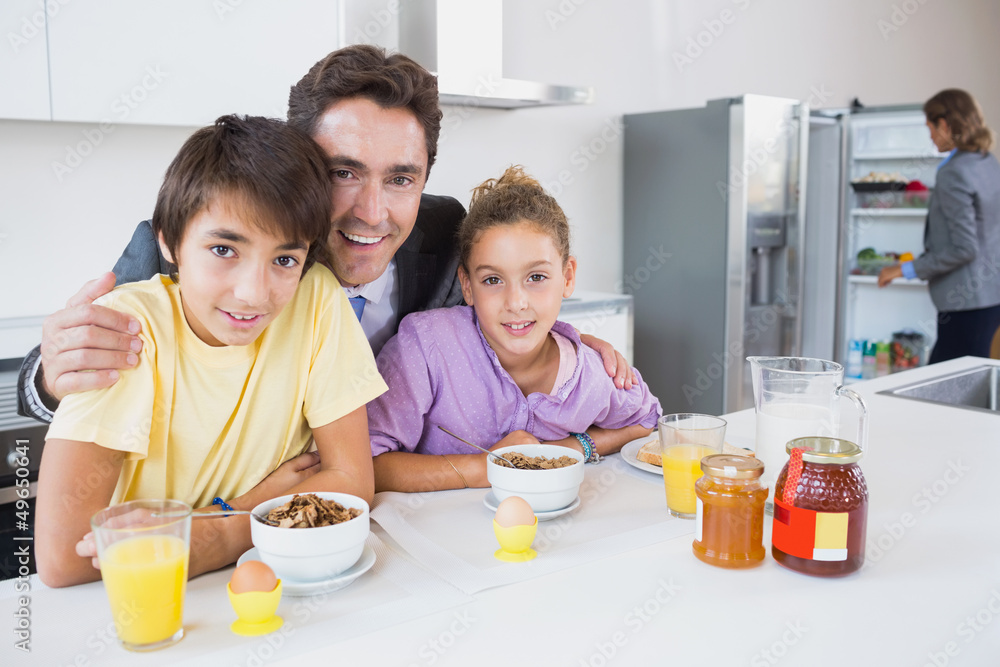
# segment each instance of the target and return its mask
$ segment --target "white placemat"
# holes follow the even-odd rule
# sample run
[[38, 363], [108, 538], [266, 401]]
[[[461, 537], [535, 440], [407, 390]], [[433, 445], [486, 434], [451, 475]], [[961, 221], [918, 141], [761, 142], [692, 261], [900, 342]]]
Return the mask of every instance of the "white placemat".
[[370, 517], [417, 561], [466, 593], [470, 593], [531, 578], [687, 534], [693, 534], [695, 521], [672, 518], [667, 511], [662, 478], [630, 467], [616, 454], [597, 465], [588, 465], [580, 493], [582, 504], [575, 512], [539, 524], [533, 547], [539, 554], [534, 560], [523, 563], [503, 563], [492, 556], [499, 547], [492, 529], [493, 513], [481, 502], [489, 488], [413, 494], [381, 493], [376, 495]]
[[309, 597], [283, 597], [277, 613], [285, 620], [282, 628], [264, 637], [239, 637], [228, 629], [236, 616], [229, 603], [225, 587], [232, 573], [232, 567], [196, 578], [188, 583], [184, 615], [185, 636], [178, 644], [149, 654], [130, 653], [117, 645], [107, 599], [101, 581], [63, 589], [48, 589], [33, 575], [29, 580], [31, 642], [29, 654], [14, 650], [9, 627], [16, 596], [26, 594], [16, 590], [16, 580], [0, 581], [0, 607], [6, 610], [8, 640], [0, 648], [0, 664], [75, 665], [261, 665], [277, 659], [287, 659], [339, 641], [463, 604], [471, 599], [380, 540], [380, 529], [375, 525], [367, 543], [377, 553], [374, 567], [343, 590]]

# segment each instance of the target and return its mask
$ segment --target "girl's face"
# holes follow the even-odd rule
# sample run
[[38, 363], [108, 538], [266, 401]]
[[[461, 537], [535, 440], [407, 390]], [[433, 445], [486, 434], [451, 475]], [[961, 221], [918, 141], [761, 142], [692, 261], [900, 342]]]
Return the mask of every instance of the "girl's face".
[[522, 221], [515, 224], [491, 228], [483, 233], [472, 247], [468, 260], [468, 271], [463, 267], [458, 270], [466, 303], [474, 307], [485, 337], [502, 362], [537, 352], [545, 342], [560, 310], [562, 299], [571, 295], [575, 285], [576, 260], [572, 256], [564, 263], [553, 239], [530, 222]]

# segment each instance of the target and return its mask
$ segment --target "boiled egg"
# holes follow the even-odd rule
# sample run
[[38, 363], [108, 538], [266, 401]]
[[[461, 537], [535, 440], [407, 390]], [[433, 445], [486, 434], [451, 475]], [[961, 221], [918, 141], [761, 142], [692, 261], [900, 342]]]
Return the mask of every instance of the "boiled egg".
[[496, 510], [495, 519], [499, 526], [506, 528], [523, 525], [533, 525], [537, 519], [529, 503], [523, 499], [517, 496], [511, 496], [500, 502]]
[[272, 569], [262, 561], [249, 560], [235, 568], [230, 581], [230, 586], [233, 593], [238, 594], [249, 592], [271, 592], [277, 585], [277, 579]]

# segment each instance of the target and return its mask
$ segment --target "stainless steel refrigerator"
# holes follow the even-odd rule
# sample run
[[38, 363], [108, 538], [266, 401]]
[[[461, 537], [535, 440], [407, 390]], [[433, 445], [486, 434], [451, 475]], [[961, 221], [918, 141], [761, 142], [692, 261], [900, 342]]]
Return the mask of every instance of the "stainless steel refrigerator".
[[803, 350], [803, 321], [811, 315], [803, 310], [805, 249], [803, 229], [809, 125], [809, 107], [795, 100], [752, 95], [709, 101], [704, 107], [630, 115], [624, 117], [624, 289], [635, 297], [634, 342], [635, 363], [667, 412], [701, 412], [716, 415], [753, 406], [746, 355], [801, 355]]

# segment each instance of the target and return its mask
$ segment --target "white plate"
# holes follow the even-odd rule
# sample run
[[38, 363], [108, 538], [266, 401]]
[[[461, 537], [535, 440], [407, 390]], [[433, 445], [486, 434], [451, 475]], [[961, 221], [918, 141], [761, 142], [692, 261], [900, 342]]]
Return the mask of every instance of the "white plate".
[[[581, 504], [581, 500], [579, 496], [569, 505], [563, 508], [556, 510], [537, 512], [535, 514], [539, 522], [550, 520], [568, 513], [576, 509]], [[499, 504], [495, 495], [491, 489], [483, 498], [483, 502], [486, 507], [494, 512], [498, 509]]]
[[651, 440], [656, 441], [658, 436], [654, 434], [631, 441], [623, 446], [621, 450], [622, 459], [627, 463], [641, 470], [661, 476], [663, 475], [662, 468], [642, 461], [638, 460], [637, 455], [643, 444]]
[[[313, 595], [332, 592], [344, 588], [370, 569], [377, 559], [374, 550], [366, 544], [359, 559], [352, 567], [338, 575], [325, 580], [313, 582], [302, 582], [289, 579], [282, 579], [283, 594], [296, 597]], [[257, 548], [253, 547], [242, 555], [237, 562], [237, 566], [249, 560], [261, 561]]]
[[[657, 435], [651, 435], [631, 441], [623, 446], [621, 450], [621, 456], [625, 462], [639, 469], [661, 476], [663, 475], [662, 467], [654, 465], [638, 460], [637, 455], [643, 444], [651, 440], [657, 440]], [[752, 455], [752, 447], [743, 446], [745, 439], [732, 437], [734, 438], [727, 438], [726, 445], [723, 450], [724, 453], [736, 453]]]

